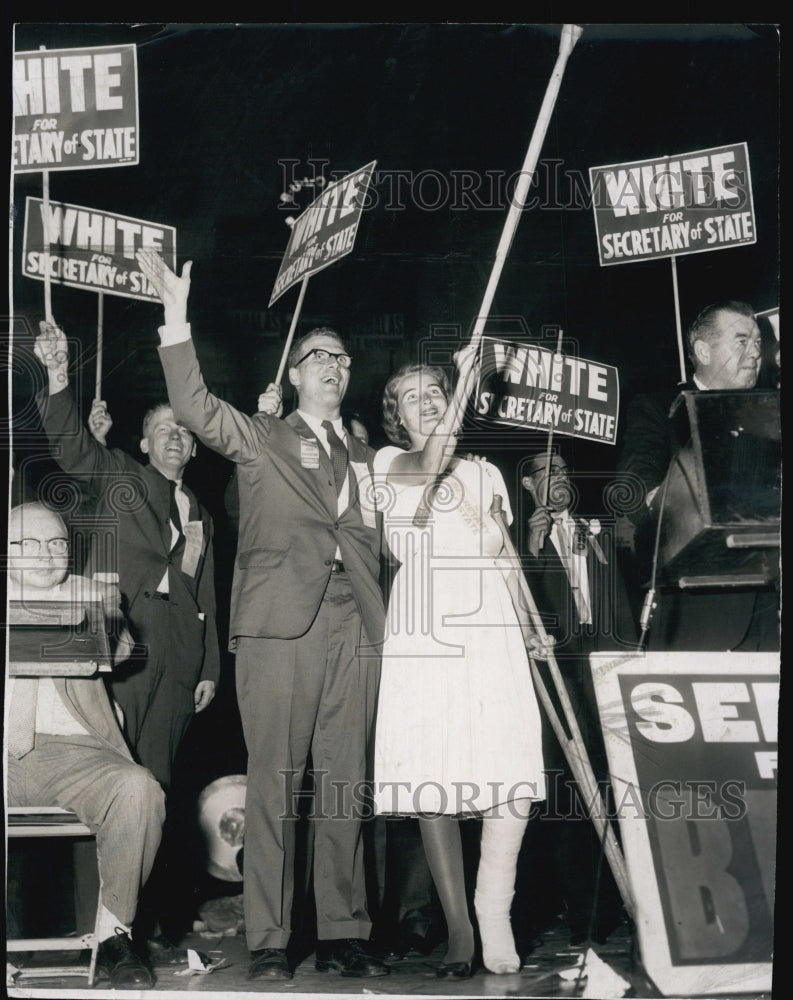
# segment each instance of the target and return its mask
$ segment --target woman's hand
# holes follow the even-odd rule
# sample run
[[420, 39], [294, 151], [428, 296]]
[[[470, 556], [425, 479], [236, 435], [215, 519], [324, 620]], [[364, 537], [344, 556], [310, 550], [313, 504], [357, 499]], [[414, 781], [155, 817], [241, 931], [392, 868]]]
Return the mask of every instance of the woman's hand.
[[546, 660], [553, 654], [553, 650], [555, 643], [555, 639], [551, 636], [546, 634], [542, 637], [536, 633], [532, 633], [526, 637], [524, 632], [526, 647], [530, 656], [536, 659]]

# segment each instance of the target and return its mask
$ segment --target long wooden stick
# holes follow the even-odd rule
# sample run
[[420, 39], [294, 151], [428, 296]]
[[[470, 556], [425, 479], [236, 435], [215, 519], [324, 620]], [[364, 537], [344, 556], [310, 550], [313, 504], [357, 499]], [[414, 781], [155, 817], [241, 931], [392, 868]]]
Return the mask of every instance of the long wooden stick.
[[[623, 856], [614, 831], [607, 817], [607, 811], [594, 774], [566, 687], [553, 653], [549, 652], [547, 658], [549, 668], [571, 736], [567, 736], [543, 681], [533, 657], [528, 655], [535, 684], [549, 719], [575, 779], [584, 797], [584, 803], [594, 824], [627, 912], [631, 918], [635, 918], [635, 907]], [[507, 553], [518, 577], [521, 593], [535, 630], [541, 639], [548, 638], [540, 615], [522, 570], [521, 562], [517, 554], [504, 518], [501, 497], [495, 496], [492, 511], [501, 529]]]
[[496, 253], [496, 258], [472, 334], [470, 343], [477, 344], [482, 336], [500, 277], [515, 234], [521, 213], [525, 205], [530, 186], [560, 87], [567, 61], [583, 29], [573, 24], [563, 24], [559, 53], [546, 92], [515, 190]]
[[103, 358], [104, 298], [104, 294], [100, 290], [98, 297], [97, 334], [96, 365], [95, 396], [95, 400], [102, 400], [102, 380]]
[[51, 248], [50, 235], [50, 204], [49, 171], [45, 169], [42, 173], [42, 202], [43, 224], [42, 228], [44, 247], [43, 259], [44, 271], [44, 290], [45, 318], [48, 324], [54, 324], [51, 299], [50, 248]]
[[[553, 432], [553, 423], [549, 426], [546, 450], [546, 476], [543, 493], [542, 504], [547, 507], [551, 477], [551, 467]], [[563, 331], [560, 327], [558, 333], [555, 357], [562, 355]], [[544, 539], [544, 534], [540, 542], [540, 547], [542, 546]]]
[[286, 363], [296, 329], [303, 302], [305, 297], [309, 277], [307, 275], [302, 281], [299, 296], [284, 349], [282, 355], [275, 381], [275, 385], [280, 385], [286, 365]]
[[[42, 169], [42, 230], [44, 246], [43, 260], [44, 270], [44, 289], [45, 319], [48, 324], [54, 324], [51, 301], [50, 251], [51, 247], [50, 236], [50, 197], [49, 174], [48, 169]], [[39, 45], [40, 52], [46, 50], [46, 45]]]
[[686, 382], [685, 359], [681, 323], [676, 260], [676, 255], [672, 255], [670, 259], [672, 274], [674, 304], [675, 310], [676, 332], [680, 367], [680, 383]]

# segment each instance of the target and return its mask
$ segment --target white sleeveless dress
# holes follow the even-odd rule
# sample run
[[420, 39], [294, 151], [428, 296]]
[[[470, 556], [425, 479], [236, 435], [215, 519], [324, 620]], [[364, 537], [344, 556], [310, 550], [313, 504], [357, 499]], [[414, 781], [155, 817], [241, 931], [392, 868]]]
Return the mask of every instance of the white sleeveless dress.
[[375, 737], [374, 792], [376, 810], [382, 814], [438, 813], [456, 815], [476, 813], [518, 798], [545, 798], [540, 715], [520, 626], [497, 558], [504, 539], [490, 512], [494, 494], [501, 495], [508, 523], [512, 516], [501, 472], [490, 464], [460, 460], [439, 484], [425, 526], [415, 527], [413, 519], [426, 487], [386, 483], [388, 468], [401, 449], [389, 446], [378, 451], [373, 467], [389, 550], [399, 566], [389, 596]]

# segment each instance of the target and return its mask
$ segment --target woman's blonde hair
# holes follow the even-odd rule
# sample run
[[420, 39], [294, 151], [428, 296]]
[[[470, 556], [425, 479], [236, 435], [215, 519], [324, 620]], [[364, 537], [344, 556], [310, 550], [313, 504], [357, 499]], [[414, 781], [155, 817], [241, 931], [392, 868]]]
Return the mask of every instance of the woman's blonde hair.
[[434, 379], [441, 388], [447, 401], [451, 395], [451, 387], [448, 377], [442, 368], [425, 364], [414, 364], [408, 363], [399, 368], [387, 381], [383, 394], [383, 428], [387, 436], [393, 443], [405, 448], [409, 446], [411, 441], [407, 431], [401, 422], [399, 415], [399, 401], [398, 397], [399, 385], [403, 378], [410, 374], [419, 373], [426, 374]]

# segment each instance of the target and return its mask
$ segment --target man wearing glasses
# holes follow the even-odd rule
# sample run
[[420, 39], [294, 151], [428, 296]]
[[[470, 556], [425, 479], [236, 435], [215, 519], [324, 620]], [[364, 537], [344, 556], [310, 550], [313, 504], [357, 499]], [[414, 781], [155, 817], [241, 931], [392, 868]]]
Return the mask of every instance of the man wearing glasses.
[[[10, 806], [56, 805], [72, 810], [95, 831], [101, 887], [101, 904], [97, 920], [98, 968], [114, 989], [148, 989], [156, 980], [146, 956], [134, 946], [130, 936], [141, 888], [150, 873], [160, 841], [165, 812], [163, 790], [148, 770], [134, 763], [107, 695], [102, 678], [98, 676], [18, 676], [9, 678], [6, 736], [7, 760], [7, 799]], [[69, 545], [66, 528], [59, 514], [35, 501], [12, 508], [8, 518], [8, 600], [21, 602], [31, 616], [43, 613], [39, 603], [56, 601], [77, 608], [86, 602], [103, 600], [113, 639], [120, 635], [121, 614], [114, 595], [86, 578], [69, 574]], [[114, 663], [124, 659], [131, 646], [113, 641]], [[13, 903], [9, 913], [14, 924]]]
[[[596, 779], [606, 789], [609, 773], [589, 658], [593, 652], [633, 647], [637, 638], [624, 584], [614, 557], [610, 531], [602, 533], [599, 520], [582, 518], [575, 510], [577, 491], [563, 455], [539, 452], [523, 460], [521, 483], [535, 505], [527, 524], [524, 571], [539, 612], [555, 641], [554, 655]], [[564, 906], [572, 947], [580, 946], [590, 937], [601, 945], [622, 920], [622, 904], [617, 885], [602, 858], [600, 844], [583, 806], [586, 796], [577, 790], [567, 756], [551, 727], [543, 727], [543, 753], [547, 776], [547, 800], [539, 823], [532, 824], [524, 845], [524, 862], [519, 869], [524, 898], [536, 902], [521, 913], [529, 940]], [[537, 665], [558, 711], [562, 712], [553, 680], [542, 662]]]
[[153, 250], [140, 250], [137, 262], [158, 291], [166, 312], [159, 350], [174, 414], [207, 445], [236, 463], [239, 495], [239, 537], [231, 599], [230, 648], [235, 651], [237, 695], [248, 753], [244, 871], [245, 930], [252, 958], [248, 978], [291, 979], [292, 973], [286, 950], [290, 938], [294, 875], [296, 802], [310, 751], [314, 769], [314, 891], [317, 913], [317, 968], [356, 977], [385, 975], [389, 970], [364, 947], [371, 931], [365, 892], [361, 819], [366, 750], [375, 704], [385, 614], [379, 585], [380, 523], [366, 497], [373, 452], [344, 429], [339, 410], [349, 383], [351, 361], [338, 334], [329, 328], [316, 328], [295, 342], [288, 359], [288, 376], [297, 393], [298, 409], [281, 421], [275, 414], [280, 411], [280, 388], [271, 385], [272, 411], [248, 416], [211, 394], [203, 381], [186, 319], [190, 264], [177, 277]]

